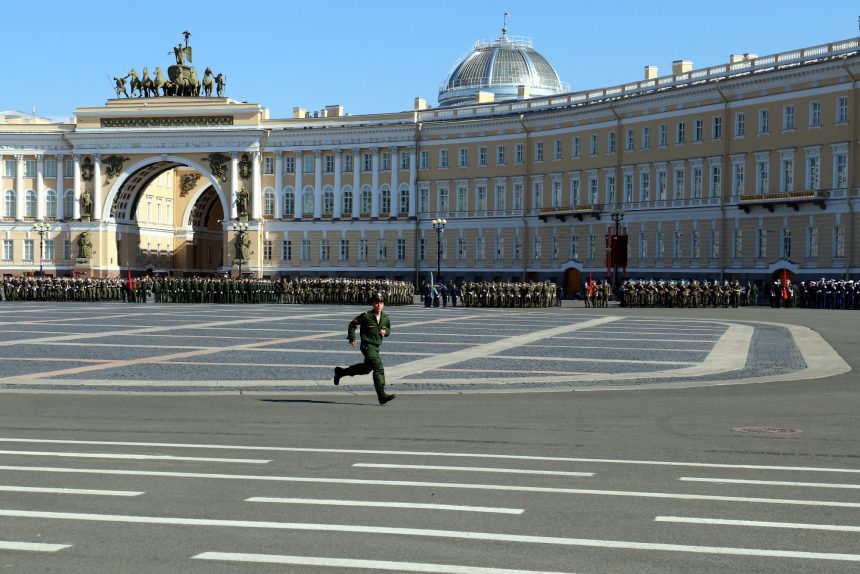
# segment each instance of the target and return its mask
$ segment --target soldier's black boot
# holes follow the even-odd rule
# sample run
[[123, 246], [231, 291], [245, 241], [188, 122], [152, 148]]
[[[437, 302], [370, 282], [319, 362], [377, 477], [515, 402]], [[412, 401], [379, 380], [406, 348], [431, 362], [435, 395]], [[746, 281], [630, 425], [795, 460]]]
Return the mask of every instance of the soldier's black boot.
[[344, 375], [344, 371], [347, 370], [340, 367], [335, 367], [334, 370], [334, 377], [333, 379], [334, 385], [339, 385], [340, 380]]
[[390, 401], [394, 399], [398, 395], [392, 394], [387, 394], [383, 393], [378, 396], [378, 400], [380, 405], [383, 405]]

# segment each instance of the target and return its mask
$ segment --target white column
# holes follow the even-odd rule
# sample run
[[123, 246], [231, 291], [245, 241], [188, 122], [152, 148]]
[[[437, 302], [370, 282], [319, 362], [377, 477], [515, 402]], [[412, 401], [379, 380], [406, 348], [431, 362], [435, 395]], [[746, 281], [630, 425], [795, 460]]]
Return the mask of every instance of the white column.
[[275, 219], [283, 219], [283, 200], [282, 196], [283, 190], [283, 152], [279, 150], [275, 152]]
[[236, 203], [239, 186], [238, 161], [238, 152], [231, 152], [231, 165], [230, 169], [231, 185], [230, 208], [230, 219], [234, 220], [238, 218], [238, 211]]
[[42, 221], [45, 219], [46, 207], [46, 193], [44, 183], [44, 155], [36, 155], [36, 213], [35, 217], [37, 221]]
[[303, 184], [303, 152], [298, 150], [295, 154], [295, 190], [294, 219], [300, 219], [303, 214], [303, 192], [302, 188]]
[[416, 150], [415, 146], [410, 146], [409, 151], [410, 162], [409, 185], [409, 217], [416, 217], [416, 206], [417, 194], [416, 189], [417, 171]]
[[100, 220], [102, 217], [102, 196], [101, 165], [101, 158], [99, 154], [94, 154], [94, 161], [93, 184], [93, 195], [92, 199], [93, 203], [93, 213], [92, 220]]
[[322, 187], [322, 154], [321, 150], [315, 150], [314, 153], [315, 169], [314, 173], [315, 177], [314, 188], [314, 213], [313, 215], [314, 219], [321, 219]]
[[373, 148], [372, 153], [372, 172], [371, 191], [372, 195], [371, 216], [372, 219], [378, 219], [379, 215], [379, 148]]
[[16, 209], [15, 220], [23, 220], [24, 214], [24, 184], [23, 180], [24, 174], [24, 155], [19, 154], [15, 156], [16, 164], [15, 177]]
[[73, 176], [74, 174], [73, 187], [74, 197], [72, 218], [75, 220], [80, 220], [81, 216], [80, 209], [80, 200], [82, 188], [81, 167], [80, 156], [77, 154], [73, 154]]
[[64, 212], [65, 205], [64, 198], [65, 191], [64, 186], [64, 158], [62, 154], [55, 155], [55, 159], [57, 166], [57, 175], [55, 188], [57, 200], [57, 210], [56, 217], [58, 221], [66, 219], [69, 215]]
[[361, 156], [360, 149], [356, 148], [352, 150], [353, 154], [353, 200], [351, 217], [354, 219], [358, 219], [359, 215], [359, 209], [361, 196], [360, 183], [360, 174]]
[[262, 217], [262, 200], [261, 177], [261, 154], [258, 150], [251, 153], [252, 161], [252, 182], [251, 205], [251, 218], [254, 220], [260, 220]]
[[399, 198], [399, 184], [398, 180], [399, 160], [398, 147], [390, 147], [391, 159], [391, 181], [390, 185], [391, 189], [391, 203], [389, 216], [392, 214], [398, 214], [400, 209]]
[[334, 204], [333, 217], [336, 219], [340, 219], [342, 215], [342, 192], [341, 188], [342, 184], [341, 178], [342, 162], [342, 149], [335, 149], [334, 178]]

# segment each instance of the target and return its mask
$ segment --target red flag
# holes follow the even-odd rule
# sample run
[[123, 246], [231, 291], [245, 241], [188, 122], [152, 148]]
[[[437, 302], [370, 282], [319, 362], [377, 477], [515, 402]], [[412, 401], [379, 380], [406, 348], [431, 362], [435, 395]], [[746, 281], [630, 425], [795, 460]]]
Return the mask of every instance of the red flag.
[[593, 274], [589, 273], [589, 288], [588, 295], [589, 297], [593, 296], [594, 288], [594, 284], [593, 280], [592, 275]]
[[787, 287], [787, 274], [785, 269], [783, 269], [783, 281], [782, 296], [783, 300], [788, 300], [789, 297]]
[[131, 272], [130, 267], [127, 267], [127, 274], [128, 286], [130, 290], [133, 290], [133, 284]]

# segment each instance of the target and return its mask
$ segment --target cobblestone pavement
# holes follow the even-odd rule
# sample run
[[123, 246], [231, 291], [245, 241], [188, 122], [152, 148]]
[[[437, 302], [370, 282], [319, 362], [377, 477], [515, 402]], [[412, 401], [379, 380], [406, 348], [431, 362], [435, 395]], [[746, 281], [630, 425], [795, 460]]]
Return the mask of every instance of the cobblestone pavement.
[[[712, 312], [704, 319], [694, 310], [671, 310], [658, 316], [641, 316], [618, 309], [559, 308], [526, 310], [449, 308], [431, 309], [416, 306], [389, 308], [394, 330], [382, 347], [389, 392], [497, 392], [700, 386], [818, 378], [847, 372], [849, 367], [815, 331], [797, 325], [756, 321], [755, 309], [745, 314]], [[0, 389], [123, 392], [242, 392], [371, 393], [370, 376], [344, 380], [338, 388], [331, 383], [333, 365], [345, 366], [362, 358], [345, 340], [346, 323], [365, 307], [273, 305], [244, 306], [11, 303], [0, 308]]]

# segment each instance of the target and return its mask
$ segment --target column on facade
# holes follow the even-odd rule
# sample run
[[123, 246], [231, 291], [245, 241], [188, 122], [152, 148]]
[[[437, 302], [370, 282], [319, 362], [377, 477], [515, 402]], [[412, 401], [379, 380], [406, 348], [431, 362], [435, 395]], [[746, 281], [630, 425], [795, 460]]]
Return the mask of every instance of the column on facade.
[[93, 192], [92, 196], [93, 206], [93, 220], [98, 220], [102, 218], [102, 203], [103, 199], [102, 195], [101, 164], [101, 156], [95, 153], [94, 158], [93, 187]]
[[236, 202], [238, 194], [239, 188], [238, 159], [238, 152], [231, 152], [231, 164], [230, 171], [231, 185], [230, 208], [230, 219], [238, 219], [238, 210]]
[[36, 155], [36, 209], [35, 216], [36, 220], [42, 221], [45, 219], [46, 207], [46, 193], [44, 183], [44, 155]]
[[360, 149], [356, 148], [352, 149], [353, 157], [353, 197], [351, 218], [358, 219], [359, 215], [359, 210], [361, 198], [360, 179], [360, 172], [361, 158]]
[[342, 149], [335, 149], [334, 168], [334, 206], [333, 217], [336, 219], [340, 219], [342, 215], [342, 182], [341, 178], [342, 162]]
[[416, 187], [417, 173], [416, 150], [415, 146], [409, 146], [409, 164], [410, 168], [409, 177], [409, 209], [408, 213], [409, 217], [416, 217], [416, 202], [417, 196]]
[[65, 192], [64, 185], [64, 177], [65, 173], [64, 168], [64, 158], [62, 154], [55, 155], [55, 160], [57, 165], [56, 174], [56, 182], [55, 187], [57, 203], [56, 220], [63, 220], [69, 215], [65, 213], [65, 205], [64, 196]]
[[275, 152], [275, 219], [283, 219], [283, 183], [283, 152], [279, 150], [280, 151]]
[[295, 182], [294, 205], [294, 219], [301, 219], [303, 212], [303, 153], [300, 151], [295, 151]]
[[80, 200], [82, 188], [81, 167], [80, 156], [77, 154], [73, 154], [73, 189], [74, 197], [72, 218], [79, 221], [81, 217], [80, 208]]
[[[5, 217], [5, 193], [6, 191], [5, 186], [0, 185], [0, 220], [1, 222], [3, 217]], [[0, 173], [0, 184], [3, 182], [2, 178], [5, 173], [4, 157], [0, 153], [0, 169], [4, 169], [4, 171]]]
[[394, 213], [399, 214], [400, 209], [399, 196], [399, 183], [398, 179], [399, 173], [399, 160], [398, 149], [395, 145], [390, 148], [391, 158], [391, 180], [390, 184], [391, 190], [391, 203], [389, 216]]
[[321, 150], [314, 150], [314, 174], [315, 178], [314, 185], [314, 210], [313, 215], [314, 219], [321, 219], [322, 189], [322, 154]]
[[252, 182], [251, 205], [251, 218], [254, 220], [260, 220], [262, 217], [262, 207], [261, 170], [260, 164], [261, 162], [261, 153], [255, 150], [252, 154]]
[[379, 148], [373, 148], [372, 153], [372, 165], [371, 188], [372, 199], [371, 210], [371, 218], [378, 219], [379, 215]]
[[15, 218], [18, 220], [22, 220], [24, 216], [24, 197], [25, 193], [24, 186], [24, 156], [20, 154], [15, 156], [16, 163], [15, 176], [15, 189], [16, 211]]

